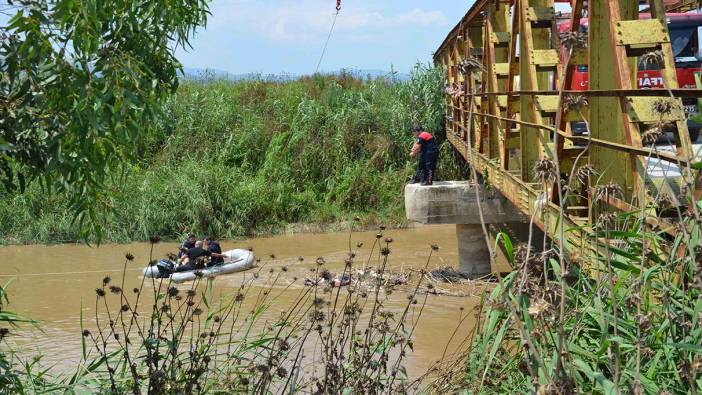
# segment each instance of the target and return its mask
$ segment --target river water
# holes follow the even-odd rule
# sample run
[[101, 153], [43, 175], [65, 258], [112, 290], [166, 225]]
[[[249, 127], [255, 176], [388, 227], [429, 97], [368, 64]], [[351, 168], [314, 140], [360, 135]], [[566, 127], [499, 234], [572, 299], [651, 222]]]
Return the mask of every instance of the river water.
[[[10, 304], [7, 309], [39, 321], [38, 327], [25, 326], [20, 330], [13, 330], [9, 340], [25, 356], [42, 355], [43, 362], [57, 372], [71, 372], [80, 360], [81, 352], [80, 318], [82, 309], [86, 327], [90, 327], [94, 319], [95, 288], [99, 286], [105, 274], [120, 279], [126, 253], [130, 252], [137, 258], [127, 265], [125, 289], [130, 289], [141, 282], [141, 271], [149, 259], [151, 245], [147, 243], [134, 243], [125, 245], [105, 245], [95, 248], [81, 245], [31, 246], [12, 246], [0, 247], [0, 284], [10, 283], [8, 290]], [[465, 339], [474, 322], [471, 311], [478, 301], [481, 290], [475, 289], [463, 296], [430, 295], [414, 334], [414, 352], [410, 353], [406, 365], [410, 378], [422, 374], [431, 364], [439, 359], [447, 346], [450, 354]], [[349, 233], [326, 233], [271, 236], [240, 241], [222, 241], [223, 250], [251, 247], [264, 264], [277, 270], [285, 267], [287, 276], [305, 278], [317, 257], [324, 257], [330, 270], [340, 272], [349, 247]], [[389, 265], [395, 270], [420, 269], [426, 265], [433, 242], [441, 248], [433, 254], [428, 266], [430, 270], [439, 266], [457, 265], [457, 250], [455, 228], [452, 224], [399, 230], [386, 230], [383, 237], [393, 237]], [[359, 232], [351, 234], [351, 242], [359, 263], [368, 257], [377, 232]], [[217, 277], [213, 283], [213, 292], [217, 295], [227, 296], [238, 292], [243, 273]], [[159, 258], [177, 249], [176, 242], [162, 242], [153, 246], [153, 258]], [[396, 292], [391, 296], [398, 302], [389, 309], [401, 309], [408, 293]], [[279, 314], [292, 299], [283, 294], [278, 302], [281, 308], [274, 314]], [[471, 314], [457, 329], [461, 315]], [[291, 287], [299, 289], [304, 285], [297, 283]], [[363, 243], [364, 247], [356, 248], [359, 242]]]

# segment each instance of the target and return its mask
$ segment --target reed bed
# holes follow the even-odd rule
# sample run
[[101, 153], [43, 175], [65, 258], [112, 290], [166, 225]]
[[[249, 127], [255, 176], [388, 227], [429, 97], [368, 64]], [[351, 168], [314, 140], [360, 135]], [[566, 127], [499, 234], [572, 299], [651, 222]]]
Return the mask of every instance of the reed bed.
[[[151, 234], [174, 240], [189, 232], [217, 235], [221, 238], [235, 238], [282, 231], [289, 224], [339, 224], [355, 216], [362, 217], [359, 226], [372, 227], [381, 223], [404, 225], [403, 186], [413, 173], [415, 164], [406, 157], [413, 138], [407, 129], [419, 122], [444, 142], [442, 71], [418, 64], [407, 81], [396, 81], [388, 78], [364, 79], [347, 74], [305, 77], [293, 81], [247, 80], [235, 82], [210, 79], [183, 82], [174, 98], [168, 99], [155, 125], [145, 125], [138, 145], [139, 157], [124, 174], [113, 174], [108, 186], [110, 210], [100, 218], [105, 240], [114, 242], [145, 241]], [[52, 243], [82, 240], [82, 236], [64, 197], [43, 190], [35, 183], [23, 194], [0, 192], [0, 243]], [[449, 145], [443, 142], [439, 174], [446, 179], [456, 178], [460, 169]]]

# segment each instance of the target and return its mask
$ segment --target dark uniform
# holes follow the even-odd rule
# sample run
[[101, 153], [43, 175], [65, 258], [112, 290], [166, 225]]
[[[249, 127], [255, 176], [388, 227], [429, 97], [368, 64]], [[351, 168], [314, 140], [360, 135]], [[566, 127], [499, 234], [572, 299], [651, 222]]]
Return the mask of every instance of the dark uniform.
[[[212, 253], [221, 254], [222, 252], [221, 248], [219, 244], [219, 243], [213, 241], [211, 242], [210, 242], [208, 247], [208, 251], [211, 255]], [[218, 265], [224, 263], [224, 259], [221, 257], [213, 257], [212, 255], [211, 260], [211, 265]]]
[[188, 271], [192, 270], [201, 269], [205, 267], [198, 262], [198, 258], [211, 256], [211, 252], [200, 247], [193, 247], [195, 248], [188, 249], [186, 253], [189, 259], [188, 263], [176, 269], [176, 272]]
[[424, 185], [431, 185], [434, 180], [439, 151], [438, 146], [434, 138], [430, 133], [423, 131], [416, 137], [416, 143], [420, 145], [421, 149], [417, 171], [415, 175], [414, 182], [420, 182]]
[[191, 243], [190, 239], [186, 239], [182, 244], [179, 253], [178, 258], [182, 257], [186, 254], [187, 250], [191, 249], [195, 247], [195, 243], [193, 240]]

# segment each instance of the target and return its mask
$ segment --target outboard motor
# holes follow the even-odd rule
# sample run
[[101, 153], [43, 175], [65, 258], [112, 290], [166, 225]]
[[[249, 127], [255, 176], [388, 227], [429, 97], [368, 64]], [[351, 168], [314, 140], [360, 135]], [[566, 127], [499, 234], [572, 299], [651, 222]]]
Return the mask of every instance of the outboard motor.
[[162, 259], [155, 265], [158, 269], [160, 278], [166, 278], [175, 271], [175, 264], [173, 261], [166, 259]]

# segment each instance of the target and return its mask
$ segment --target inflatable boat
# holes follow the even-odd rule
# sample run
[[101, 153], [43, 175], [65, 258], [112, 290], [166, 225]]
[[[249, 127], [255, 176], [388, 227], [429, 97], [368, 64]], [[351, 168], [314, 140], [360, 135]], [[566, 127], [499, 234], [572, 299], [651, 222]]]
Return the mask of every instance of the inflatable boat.
[[244, 271], [254, 267], [254, 256], [251, 251], [243, 249], [236, 249], [222, 253], [225, 255], [224, 262], [218, 265], [190, 271], [174, 272], [175, 263], [169, 260], [161, 260], [155, 265], [144, 268], [144, 276], [147, 278], [170, 278], [173, 282], [180, 283], [193, 280], [198, 277], [197, 273], [206, 278], [212, 278], [221, 275]]

